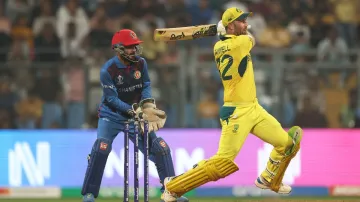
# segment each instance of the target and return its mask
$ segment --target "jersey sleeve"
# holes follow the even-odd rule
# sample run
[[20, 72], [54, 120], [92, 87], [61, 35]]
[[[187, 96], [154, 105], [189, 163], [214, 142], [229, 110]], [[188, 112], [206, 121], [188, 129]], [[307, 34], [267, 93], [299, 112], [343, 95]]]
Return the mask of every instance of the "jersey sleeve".
[[141, 95], [141, 100], [144, 100], [152, 97], [151, 88], [151, 84], [149, 76], [148, 71], [147, 63], [145, 59], [143, 59], [143, 73], [142, 71], [143, 79], [143, 89]]
[[113, 82], [110, 75], [105, 68], [100, 71], [100, 77], [101, 85], [103, 90], [103, 94], [106, 102], [109, 106], [116, 109], [117, 111], [122, 112], [126, 112], [132, 108], [131, 105], [128, 104], [122, 101], [118, 98], [118, 94], [116, 88], [116, 87]]
[[241, 48], [247, 51], [248, 52], [250, 52], [254, 45], [254, 43], [253, 38], [248, 35], [241, 35], [237, 37], [236, 40], [240, 48]]

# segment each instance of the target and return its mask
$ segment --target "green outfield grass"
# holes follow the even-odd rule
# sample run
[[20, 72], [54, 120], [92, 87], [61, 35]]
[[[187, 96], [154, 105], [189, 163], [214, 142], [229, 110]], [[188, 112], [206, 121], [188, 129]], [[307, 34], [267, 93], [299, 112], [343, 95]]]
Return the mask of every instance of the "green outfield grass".
[[[339, 198], [340, 197], [332, 198], [328, 197], [320, 198], [269, 198], [262, 198], [255, 197], [251, 198], [191, 198], [191, 202], [257, 202], [255, 201], [264, 202], [268, 202], [266, 201], [273, 202], [308, 202], [306, 201], [313, 202], [324, 202], [322, 201], [329, 202], [329, 201], [336, 202], [353, 202], [360, 201], [360, 197], [354, 198], [356, 197], [349, 197], [343, 198], [345, 197]], [[60, 201], [67, 202], [81, 202], [81, 198], [77, 199], [0, 199], [1, 202], [5, 201], [12, 202], [62, 202]], [[123, 200], [119, 198], [120, 199], [97, 199], [96, 202], [122, 202]], [[158, 202], [161, 200], [157, 199], [151, 199], [150, 202]], [[130, 202], [132, 201], [134, 200], [130, 200]]]

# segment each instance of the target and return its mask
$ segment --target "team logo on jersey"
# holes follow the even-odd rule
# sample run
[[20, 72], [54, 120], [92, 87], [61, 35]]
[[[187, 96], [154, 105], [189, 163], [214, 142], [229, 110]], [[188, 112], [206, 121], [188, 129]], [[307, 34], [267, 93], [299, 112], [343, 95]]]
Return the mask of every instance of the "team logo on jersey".
[[137, 79], [141, 78], [141, 72], [138, 70], [134, 72], [134, 78]]
[[124, 83], [123, 80], [123, 78], [120, 74], [116, 79], [117, 86], [118, 85], [120, 85]]

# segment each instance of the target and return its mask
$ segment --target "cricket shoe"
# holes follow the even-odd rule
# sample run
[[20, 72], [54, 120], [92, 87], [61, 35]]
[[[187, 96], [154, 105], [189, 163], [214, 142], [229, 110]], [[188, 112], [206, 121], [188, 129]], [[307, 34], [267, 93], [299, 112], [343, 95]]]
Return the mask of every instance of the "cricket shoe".
[[174, 194], [168, 191], [166, 185], [175, 177], [166, 177], [164, 181], [164, 185], [165, 189], [161, 197], [161, 201], [162, 200], [165, 202], [177, 202], [177, 198], [176, 194]]
[[92, 193], [88, 193], [84, 195], [83, 198], [83, 202], [95, 202], [95, 199], [93, 194]]
[[[177, 198], [176, 201], [177, 202], [189, 202], [189, 200], [185, 197], [182, 196], [182, 197]], [[164, 192], [161, 196], [161, 202], [166, 202], [164, 199]]]
[[[264, 178], [260, 176], [261, 177], [259, 177], [255, 180], [255, 184], [258, 188], [263, 189], [270, 189], [270, 183], [265, 180]], [[283, 194], [289, 194], [291, 192], [292, 188], [288, 185], [286, 185], [282, 183], [280, 187], [278, 192], [276, 193]]]

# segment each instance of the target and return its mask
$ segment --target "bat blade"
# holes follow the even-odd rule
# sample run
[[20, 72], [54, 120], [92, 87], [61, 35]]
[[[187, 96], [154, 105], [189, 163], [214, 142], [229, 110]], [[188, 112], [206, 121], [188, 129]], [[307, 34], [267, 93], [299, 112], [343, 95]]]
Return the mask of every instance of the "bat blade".
[[186, 40], [190, 40], [211, 36], [216, 36], [217, 34], [217, 25], [215, 24], [208, 24], [210, 25], [205, 25], [191, 26], [185, 27], [167, 28], [163, 28], [155, 29], [154, 34], [154, 40], [157, 41], [171, 41]]

